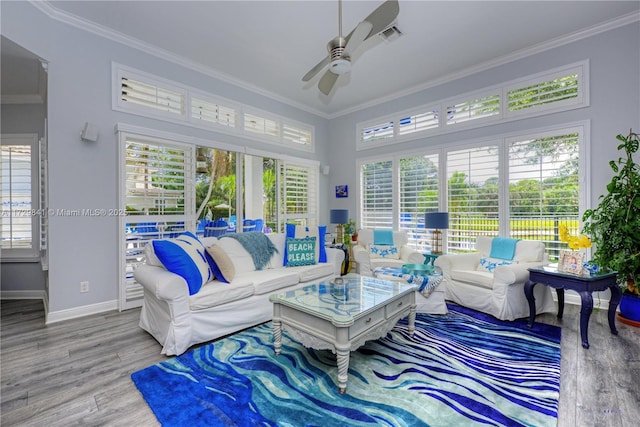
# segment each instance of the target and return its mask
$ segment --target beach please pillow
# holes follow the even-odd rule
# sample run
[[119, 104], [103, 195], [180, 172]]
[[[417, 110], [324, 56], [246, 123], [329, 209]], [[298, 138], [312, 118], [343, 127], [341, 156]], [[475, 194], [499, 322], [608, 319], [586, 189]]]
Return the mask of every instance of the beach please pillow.
[[206, 250], [196, 236], [189, 232], [185, 232], [174, 239], [158, 240], [152, 240], [153, 249], [156, 256], [167, 270], [184, 278], [187, 283], [190, 295], [197, 293], [204, 284], [213, 279], [213, 274], [206, 257]]
[[[294, 238], [315, 237], [316, 244], [315, 249], [315, 258], [317, 263], [327, 263], [327, 254], [324, 244], [318, 244], [318, 242], [325, 242], [326, 226], [303, 226], [292, 224], [286, 224], [286, 238]], [[285, 251], [283, 263], [286, 267], [288, 258], [287, 245], [285, 245]]]
[[316, 265], [316, 237], [294, 238], [286, 238], [287, 262], [287, 266], [291, 267], [307, 265]]

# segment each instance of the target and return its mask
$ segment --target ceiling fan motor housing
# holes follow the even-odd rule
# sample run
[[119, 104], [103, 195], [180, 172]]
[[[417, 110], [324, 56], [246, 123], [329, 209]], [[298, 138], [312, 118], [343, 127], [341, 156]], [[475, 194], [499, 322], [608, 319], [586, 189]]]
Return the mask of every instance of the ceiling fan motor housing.
[[329, 70], [335, 74], [340, 75], [349, 72], [351, 67], [351, 63], [350, 58], [344, 55], [345, 48], [346, 44], [346, 39], [343, 37], [337, 37], [329, 42], [327, 47], [329, 51], [331, 60], [330, 66]]

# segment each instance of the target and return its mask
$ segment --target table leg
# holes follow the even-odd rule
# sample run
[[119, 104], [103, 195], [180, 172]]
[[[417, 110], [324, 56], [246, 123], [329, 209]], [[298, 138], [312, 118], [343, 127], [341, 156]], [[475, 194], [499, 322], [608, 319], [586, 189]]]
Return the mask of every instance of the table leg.
[[558, 311], [557, 318], [562, 320], [564, 308], [564, 288], [557, 288], [556, 291], [558, 302]]
[[416, 304], [413, 304], [410, 309], [409, 315], [408, 318], [408, 331], [411, 337], [413, 337], [415, 329], [416, 308]]
[[589, 321], [593, 308], [593, 298], [591, 292], [583, 291], [579, 292], [581, 299], [580, 326], [580, 331], [582, 343], [583, 348], [587, 349], [589, 348], [588, 337], [588, 325]]
[[612, 334], [619, 335], [615, 325], [615, 319], [616, 311], [622, 296], [620, 289], [615, 283], [614, 285], [610, 286], [611, 295], [609, 303], [608, 316], [608, 320], [610, 328]]
[[338, 377], [337, 375], [339, 393], [342, 394], [346, 392], [347, 383], [348, 379], [348, 371], [350, 355], [350, 343], [345, 346], [336, 345], [337, 366], [338, 370]]
[[533, 290], [536, 284], [529, 279], [524, 286], [524, 292], [529, 305], [530, 314], [529, 317], [528, 327], [532, 329], [535, 319], [536, 312], [535, 303], [535, 299], [533, 294]]
[[282, 324], [280, 320], [274, 318], [272, 322], [273, 333], [274, 339], [274, 350], [276, 355], [279, 355], [281, 351], [282, 337]]

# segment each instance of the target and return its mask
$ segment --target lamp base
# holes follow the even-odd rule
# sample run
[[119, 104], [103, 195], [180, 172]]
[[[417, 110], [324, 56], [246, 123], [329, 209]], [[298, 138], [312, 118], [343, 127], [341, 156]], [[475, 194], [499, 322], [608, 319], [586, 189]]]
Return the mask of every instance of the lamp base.
[[344, 239], [343, 226], [340, 224], [339, 223], [336, 227], [336, 234], [335, 243], [338, 244], [344, 244]]
[[435, 229], [432, 233], [432, 245], [431, 254], [433, 254], [438, 255], [443, 254], [442, 247], [442, 233], [439, 229]]

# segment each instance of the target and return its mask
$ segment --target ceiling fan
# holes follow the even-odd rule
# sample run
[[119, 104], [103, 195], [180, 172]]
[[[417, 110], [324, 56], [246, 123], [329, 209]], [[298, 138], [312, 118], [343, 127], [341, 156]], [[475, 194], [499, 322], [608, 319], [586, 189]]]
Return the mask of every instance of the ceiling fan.
[[331, 92], [339, 76], [349, 72], [352, 64], [351, 56], [364, 41], [388, 28], [396, 19], [399, 12], [398, 0], [387, 0], [356, 26], [346, 37], [342, 37], [342, 0], [339, 0], [338, 14], [339, 28], [339, 34], [327, 44], [328, 55], [309, 71], [302, 79], [306, 83], [326, 68], [327, 69], [318, 84], [319, 90], [326, 95]]

